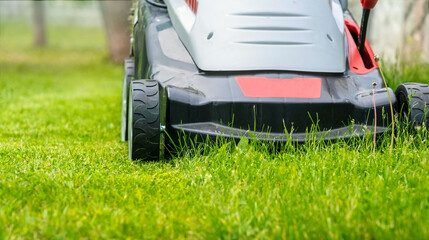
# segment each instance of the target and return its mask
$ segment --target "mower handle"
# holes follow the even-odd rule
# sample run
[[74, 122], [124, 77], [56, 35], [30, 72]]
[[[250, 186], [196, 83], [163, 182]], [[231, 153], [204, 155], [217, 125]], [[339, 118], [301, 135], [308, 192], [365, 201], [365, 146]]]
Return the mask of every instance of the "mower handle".
[[367, 31], [368, 21], [371, 9], [374, 8], [378, 1], [379, 0], [360, 0], [363, 8], [362, 20], [361, 25], [361, 29], [358, 40], [358, 49], [362, 57], [363, 55], [364, 57], [365, 49], [366, 33]]
[[361, 3], [363, 8], [368, 10], [374, 8], [378, 1], [379, 0], [360, 0]]

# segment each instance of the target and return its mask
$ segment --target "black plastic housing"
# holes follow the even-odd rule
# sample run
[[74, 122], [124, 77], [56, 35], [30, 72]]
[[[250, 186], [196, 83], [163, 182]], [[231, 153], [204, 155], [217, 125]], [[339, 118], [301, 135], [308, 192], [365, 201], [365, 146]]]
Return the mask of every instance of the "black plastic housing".
[[[275, 141], [286, 141], [291, 136], [287, 133], [293, 132], [293, 140], [300, 142], [305, 141], [310, 128], [316, 124], [322, 139], [334, 139], [341, 137], [362, 136], [374, 123], [373, 92], [373, 83], [375, 83], [375, 100], [377, 112], [377, 134], [387, 130], [390, 123], [390, 114], [389, 99], [380, 72], [376, 69], [366, 74], [355, 74], [348, 65], [345, 72], [340, 74], [294, 72], [284, 71], [209, 72], [201, 71], [195, 65], [173, 28], [167, 10], [147, 4], [146, 1], [141, 1], [138, 8], [138, 20], [134, 26], [133, 36], [134, 40], [133, 49], [136, 69], [134, 79], [153, 79], [159, 82], [161, 123], [173, 141], [181, 133], [205, 136], [230, 136], [236, 138], [243, 136], [255, 136], [261, 139], [268, 138]], [[322, 78], [321, 98], [310, 99], [294, 98], [257, 98], [245, 96], [235, 78], [240, 76], [252, 76], [281, 79], [302, 78]], [[395, 93], [389, 89], [394, 106], [396, 103]], [[347, 11], [348, 18], [353, 19]]]

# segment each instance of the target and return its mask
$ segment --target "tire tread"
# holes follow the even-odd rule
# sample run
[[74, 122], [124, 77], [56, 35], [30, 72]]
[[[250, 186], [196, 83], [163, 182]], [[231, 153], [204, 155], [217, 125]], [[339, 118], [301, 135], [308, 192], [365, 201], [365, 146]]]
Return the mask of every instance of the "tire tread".
[[160, 129], [159, 104], [159, 96], [158, 83], [153, 80], [139, 80], [131, 82], [131, 88], [132, 102], [130, 102], [133, 112], [132, 123], [132, 127], [131, 131], [133, 132], [129, 150], [131, 159], [135, 160], [140, 159], [146, 161], [154, 161], [159, 160]]
[[406, 83], [399, 86], [396, 91], [396, 95], [398, 99], [397, 111], [408, 116], [409, 116], [410, 123], [413, 125], [420, 126], [424, 124], [428, 127], [429, 125], [429, 112], [428, 114], [429, 106], [429, 85], [425, 84], [417, 83]]

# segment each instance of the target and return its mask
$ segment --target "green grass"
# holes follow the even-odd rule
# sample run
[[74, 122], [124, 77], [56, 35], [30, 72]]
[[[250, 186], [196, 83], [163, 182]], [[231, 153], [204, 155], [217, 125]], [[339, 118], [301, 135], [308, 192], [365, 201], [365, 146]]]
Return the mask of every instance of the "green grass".
[[[388, 136], [380, 138], [376, 159], [372, 154], [371, 137], [335, 143], [309, 143], [300, 147], [290, 144], [283, 145], [280, 151], [272, 151], [270, 145], [243, 140], [237, 146], [230, 142], [199, 146], [172, 159], [157, 163], [140, 163], [127, 160], [127, 145], [120, 141], [120, 101], [122, 68], [108, 63], [102, 31], [98, 29], [62, 28], [50, 28], [50, 45], [42, 49], [31, 48], [31, 33], [28, 28], [11, 24], [0, 27], [0, 238], [14, 239], [53, 238], [128, 238], [133, 239], [150, 238], [173, 239], [177, 238], [214, 239], [320, 238], [325, 239], [351, 238], [358, 239], [429, 239], [429, 147], [427, 130], [414, 135], [401, 132], [391, 155], [387, 152], [390, 140]], [[420, 81], [429, 83], [429, 65], [409, 66], [385, 68], [385, 73], [392, 85], [408, 81]], [[199, 152], [199, 147], [207, 149]]]

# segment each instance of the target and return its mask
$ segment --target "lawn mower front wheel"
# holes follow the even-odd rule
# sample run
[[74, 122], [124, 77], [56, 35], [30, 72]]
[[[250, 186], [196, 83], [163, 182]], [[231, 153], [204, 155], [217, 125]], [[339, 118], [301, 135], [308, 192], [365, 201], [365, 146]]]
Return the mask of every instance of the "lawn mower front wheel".
[[429, 85], [425, 84], [417, 83], [406, 83], [400, 85], [397, 89], [395, 93], [398, 100], [397, 110], [400, 115], [400, 121], [407, 121], [414, 127], [418, 126], [422, 126], [424, 123], [428, 128], [429, 124], [429, 112], [428, 114], [429, 106]]
[[137, 80], [130, 83], [129, 103], [128, 130], [129, 156], [132, 160], [155, 161], [159, 160], [160, 146], [160, 128], [159, 93], [158, 82], [153, 80]]

